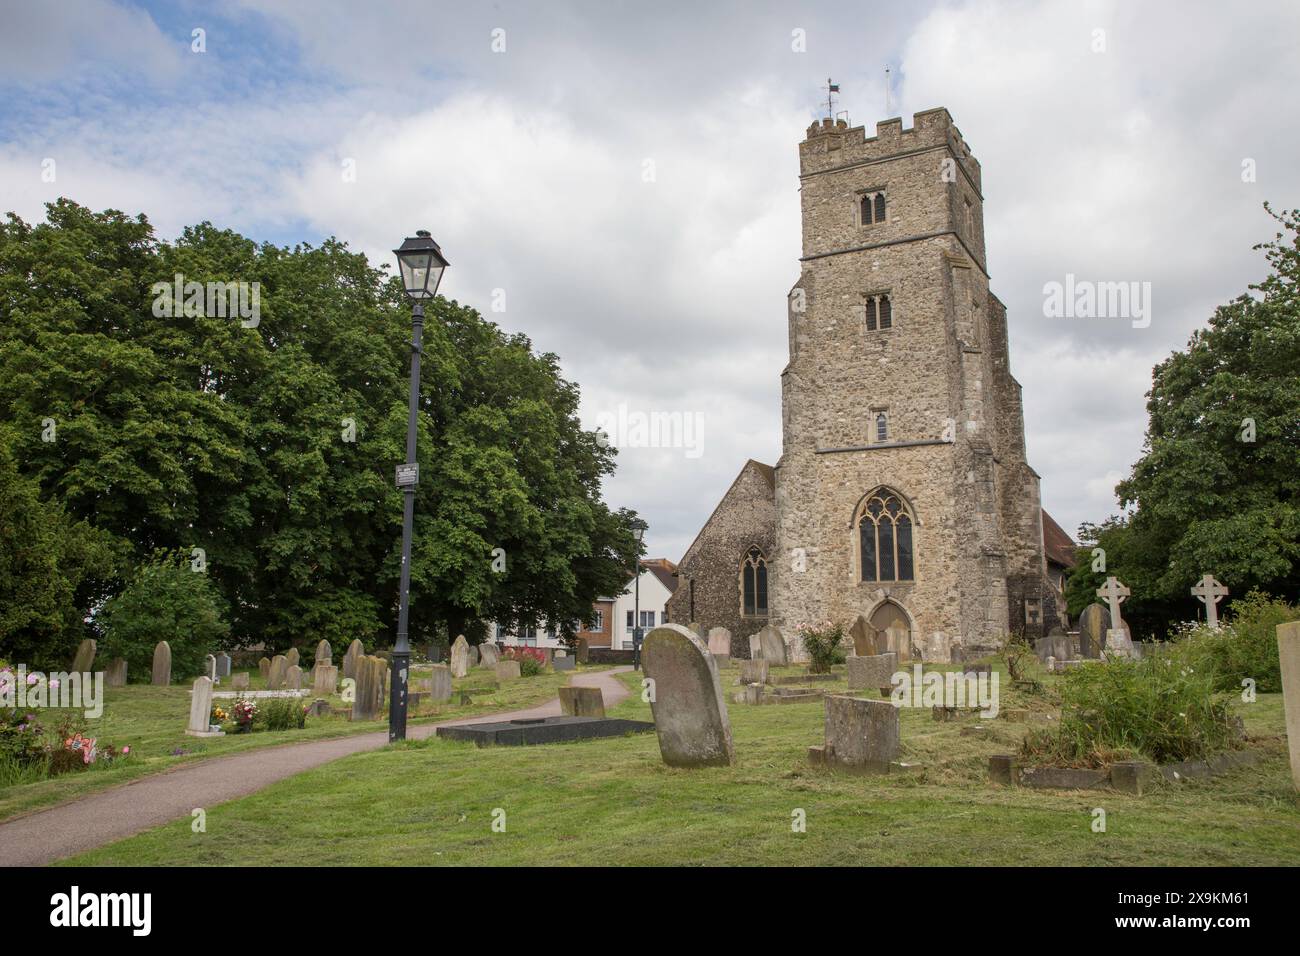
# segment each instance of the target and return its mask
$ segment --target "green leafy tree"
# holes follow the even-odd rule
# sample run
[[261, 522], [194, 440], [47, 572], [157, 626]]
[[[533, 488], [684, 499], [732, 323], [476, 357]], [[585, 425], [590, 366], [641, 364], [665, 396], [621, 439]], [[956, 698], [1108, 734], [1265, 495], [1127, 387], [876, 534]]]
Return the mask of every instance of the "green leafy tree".
[[172, 652], [173, 677], [185, 678], [202, 673], [205, 656], [219, 649], [229, 632], [229, 626], [224, 619], [221, 596], [205, 572], [194, 571], [190, 555], [174, 552], [161, 552], [139, 566], [123, 591], [108, 601], [97, 618], [105, 635], [100, 649], [106, 658], [124, 657], [128, 663], [128, 673], [138, 675], [150, 674], [155, 644], [166, 639]]
[[[1135, 592], [1125, 605], [1126, 618], [1147, 618], [1156, 637], [1173, 621], [1193, 618], [1199, 606], [1188, 590], [1207, 571], [1240, 596], [1254, 589], [1293, 600], [1300, 591], [1300, 360], [1300, 212], [1275, 213], [1266, 207], [1282, 227], [1272, 241], [1261, 244], [1272, 271], [1248, 293], [1217, 309], [1207, 328], [1196, 330], [1184, 351], [1176, 352], [1155, 367], [1147, 405], [1149, 420], [1143, 455], [1117, 489], [1127, 519], [1102, 526], [1096, 543], [1106, 547], [1109, 572], [1118, 576]], [[1095, 574], [1082, 566], [1072, 575], [1071, 612]]]

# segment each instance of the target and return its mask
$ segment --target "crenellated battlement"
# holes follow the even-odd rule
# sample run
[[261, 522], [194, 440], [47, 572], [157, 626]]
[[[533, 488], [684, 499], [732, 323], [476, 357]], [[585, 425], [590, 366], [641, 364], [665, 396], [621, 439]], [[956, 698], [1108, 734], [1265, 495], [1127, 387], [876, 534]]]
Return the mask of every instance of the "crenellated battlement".
[[864, 126], [850, 128], [845, 120], [822, 119], [809, 125], [805, 139], [800, 145], [801, 175], [807, 175], [842, 166], [885, 159], [915, 151], [946, 146], [979, 191], [981, 187], [980, 166], [946, 108], [940, 107], [913, 114], [913, 127], [904, 129], [901, 116], [877, 122], [875, 135], [867, 138]]

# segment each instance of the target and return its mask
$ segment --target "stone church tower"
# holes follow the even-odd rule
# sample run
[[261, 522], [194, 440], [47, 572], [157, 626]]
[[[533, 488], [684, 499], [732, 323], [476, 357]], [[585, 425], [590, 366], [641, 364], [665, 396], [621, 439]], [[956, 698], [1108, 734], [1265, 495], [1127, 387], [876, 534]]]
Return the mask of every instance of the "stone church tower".
[[[727, 527], [730, 538], [772, 542], [765, 573], [771, 598], [765, 617], [790, 635], [800, 622], [856, 623], [858, 645], [941, 662], [992, 650], [1013, 630], [1037, 637], [1059, 621], [1055, 590], [1046, 577], [1038, 476], [1026, 462], [1020, 386], [1010, 374], [1005, 307], [990, 291], [984, 240], [980, 167], [945, 108], [916, 114], [909, 130], [897, 118], [877, 124], [875, 137], [828, 118], [812, 125], [799, 148], [803, 239], [800, 277], [788, 296], [789, 361], [782, 375], [783, 452], [774, 472], [775, 530], [766, 534], [733, 487], [681, 562], [679, 575], [695, 580], [695, 594], [709, 593], [708, 580], [717, 579], [734, 595], [741, 556], [705, 562], [716, 527]], [[669, 603], [674, 621], [691, 613]]]

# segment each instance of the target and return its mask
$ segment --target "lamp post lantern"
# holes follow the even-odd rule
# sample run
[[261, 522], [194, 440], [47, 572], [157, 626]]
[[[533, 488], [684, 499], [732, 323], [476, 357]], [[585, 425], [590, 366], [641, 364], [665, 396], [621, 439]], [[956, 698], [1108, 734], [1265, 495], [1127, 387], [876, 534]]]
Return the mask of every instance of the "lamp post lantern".
[[634, 623], [633, 634], [634, 670], [639, 670], [642, 636], [639, 601], [640, 553], [643, 539], [647, 526], [646, 522], [638, 518], [632, 526], [636, 536], [637, 545], [634, 582]]
[[389, 727], [389, 742], [405, 739], [406, 731], [408, 674], [411, 654], [408, 634], [411, 549], [415, 492], [419, 477], [416, 453], [417, 420], [420, 391], [420, 370], [425, 300], [432, 300], [448, 263], [428, 231], [418, 230], [415, 237], [408, 238], [394, 252], [398, 260], [405, 292], [412, 301], [412, 333], [408, 421], [405, 463], [396, 468], [396, 484], [403, 492], [402, 557], [400, 575], [399, 616], [396, 642], [392, 656]]

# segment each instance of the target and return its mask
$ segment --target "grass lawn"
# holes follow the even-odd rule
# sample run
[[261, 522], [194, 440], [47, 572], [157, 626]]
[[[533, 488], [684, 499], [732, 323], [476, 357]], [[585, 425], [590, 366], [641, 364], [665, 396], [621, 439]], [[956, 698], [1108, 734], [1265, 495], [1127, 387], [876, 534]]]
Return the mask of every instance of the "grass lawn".
[[[386, 713], [381, 720], [353, 723], [344, 716], [309, 717], [303, 730], [231, 734], [218, 738], [196, 738], [185, 735], [190, 703], [189, 686], [155, 687], [143, 684], [106, 689], [102, 718], [88, 721], [92, 736], [107, 744], [131, 746], [132, 754], [125, 760], [34, 782], [0, 787], [0, 821], [187, 762], [256, 748], [384, 730], [388, 727]], [[453, 681], [454, 690], [469, 690], [473, 696], [471, 705], [459, 705], [454, 700], [440, 705], [427, 705], [410, 715], [411, 724], [535, 706], [555, 698], [557, 688], [566, 684], [568, 674], [547, 672], [536, 677], [505, 682], [493, 690], [494, 680], [486, 671], [472, 670], [468, 677]], [[40, 721], [48, 730], [57, 726], [62, 711], [52, 709], [41, 712]], [[251, 690], [264, 689], [266, 683], [255, 670], [251, 671]], [[428, 679], [429, 667], [412, 667], [412, 680]], [[346, 707], [337, 695], [330, 700], [336, 707]], [[233, 700], [215, 700], [228, 709]], [[229, 689], [229, 681], [223, 681], [218, 691]], [[591, 666], [582, 670], [605, 669]]]
[[[84, 865], [468, 864], [477, 865], [645, 864], [932, 865], [1300, 865], [1300, 808], [1286, 763], [1281, 695], [1262, 695], [1255, 705], [1239, 705], [1254, 747], [1266, 755], [1260, 765], [1200, 783], [1164, 785], [1140, 798], [1104, 791], [1057, 792], [993, 787], [984, 779], [988, 754], [1013, 750], [1028, 726], [1052, 713], [1045, 700], [1008, 689], [1003, 682], [1002, 708], [1026, 708], [1025, 723], [1003, 719], [935, 722], [928, 711], [902, 710], [903, 759], [924, 769], [881, 777], [842, 776], [808, 766], [805, 751], [824, 737], [821, 703], [751, 706], [729, 704], [737, 761], [729, 768], [682, 770], [663, 766], [654, 734], [559, 745], [478, 749], [472, 745], [432, 739], [351, 756], [207, 811], [207, 833], [193, 834], [187, 818], [67, 861]], [[650, 719], [638, 693], [610, 711], [611, 715]], [[1092, 832], [1093, 809], [1106, 810], [1107, 832]], [[973, 724], [989, 724], [987, 741], [960, 732]], [[799, 809], [806, 815], [806, 833], [792, 832], [792, 820]], [[494, 810], [505, 811], [505, 832], [493, 832]], [[737, 671], [728, 667], [722, 674], [728, 697]]]

